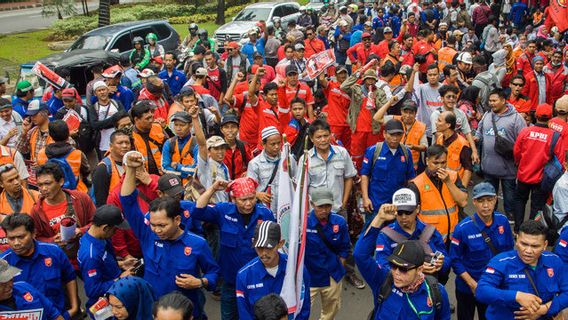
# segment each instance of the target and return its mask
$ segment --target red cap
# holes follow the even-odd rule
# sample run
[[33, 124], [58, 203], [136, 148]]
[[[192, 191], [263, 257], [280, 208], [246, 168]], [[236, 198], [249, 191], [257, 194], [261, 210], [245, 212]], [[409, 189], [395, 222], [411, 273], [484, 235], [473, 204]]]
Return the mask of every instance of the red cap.
[[163, 64], [163, 60], [161, 56], [155, 56], [157, 57], [153, 57], [152, 60], [157, 62], [161, 64]]
[[551, 105], [549, 104], [544, 103], [537, 106], [535, 116], [538, 118], [544, 118], [551, 119], [553, 114], [553, 109]]
[[77, 93], [75, 88], [64, 88], [62, 92], [62, 97], [70, 97], [75, 98], [76, 94]]
[[362, 38], [370, 38], [371, 36], [371, 34], [367, 32], [363, 32], [365, 33], [362, 33]]
[[239, 44], [237, 42], [233, 41], [231, 42], [229, 42], [227, 46], [227, 48], [238, 49], [240, 48]]
[[120, 66], [116, 65], [115, 65], [104, 70], [102, 74], [103, 77], [106, 78], [111, 78], [111, 79], [116, 77], [122, 73]]

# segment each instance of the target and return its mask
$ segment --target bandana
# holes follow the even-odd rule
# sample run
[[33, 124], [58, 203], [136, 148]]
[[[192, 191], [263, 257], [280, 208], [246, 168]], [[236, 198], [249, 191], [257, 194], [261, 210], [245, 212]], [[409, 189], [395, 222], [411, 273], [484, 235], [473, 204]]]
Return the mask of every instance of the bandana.
[[226, 190], [232, 197], [237, 198], [248, 196], [256, 193], [256, 189], [258, 185], [257, 181], [250, 177], [244, 177], [236, 179], [229, 184]]
[[416, 280], [416, 281], [409, 285], [404, 288], [400, 288], [401, 291], [405, 293], [414, 293], [421, 285], [424, 281], [425, 279], [425, 275], [422, 273], [421, 272], [419, 276]]

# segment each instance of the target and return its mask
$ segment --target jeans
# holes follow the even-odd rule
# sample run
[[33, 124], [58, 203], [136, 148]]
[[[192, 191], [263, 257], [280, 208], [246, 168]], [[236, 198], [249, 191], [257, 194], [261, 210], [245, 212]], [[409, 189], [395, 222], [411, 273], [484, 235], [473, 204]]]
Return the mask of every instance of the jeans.
[[472, 293], [466, 293], [460, 292], [457, 290], [455, 291], [457, 303], [457, 316], [458, 320], [474, 320], [475, 310], [477, 307], [478, 319], [481, 320], [485, 320], [485, 314], [487, 307], [487, 305], [482, 304], [477, 301]]
[[514, 203], [515, 199], [516, 179], [504, 179], [489, 175], [485, 173], [485, 180], [493, 185], [493, 186], [498, 194], [499, 190], [499, 186], [501, 183], [503, 194], [503, 202], [504, 210], [508, 217], [514, 217]]
[[238, 320], [238, 312], [236, 296], [235, 291], [235, 285], [230, 285], [224, 282], [221, 288], [221, 320]]
[[547, 193], [543, 192], [540, 187], [540, 183], [534, 184], [528, 184], [518, 181], [516, 191], [514, 206], [514, 211], [515, 215], [514, 217], [515, 223], [514, 230], [516, 234], [519, 230], [520, 226], [524, 221], [525, 211], [526, 204], [530, 194], [531, 200], [531, 204], [530, 208], [529, 219], [533, 219], [538, 211], [542, 210], [546, 203], [547, 197]]

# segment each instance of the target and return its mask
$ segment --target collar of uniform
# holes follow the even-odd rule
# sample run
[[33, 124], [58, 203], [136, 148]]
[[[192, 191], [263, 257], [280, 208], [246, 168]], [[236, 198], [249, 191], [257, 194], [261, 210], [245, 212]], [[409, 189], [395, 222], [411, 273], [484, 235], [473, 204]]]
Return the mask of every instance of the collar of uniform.
[[327, 159], [325, 160], [317, 153], [317, 151], [316, 147], [314, 147], [312, 148], [311, 157], [316, 157], [322, 160], [327, 161], [329, 161], [336, 153], [336, 151], [333, 145], [330, 144], [330, 151]]
[[98, 239], [94, 237], [87, 232], [82, 237], [82, 238], [86, 238], [96, 249], [104, 250], [106, 248], [106, 244], [107, 244], [106, 240], [100, 239]]
[[399, 152], [401, 150], [401, 146], [402, 146], [400, 143], [396, 150], [395, 154], [392, 154], [390, 147], [384, 141], [383, 147], [381, 151], [380, 156], [387, 156], [392, 155], [392, 157], [396, 156]]
[[[552, 268], [558, 267], [554, 264], [549, 262], [548, 259], [543, 258], [545, 254], [551, 254], [551, 253], [547, 251], [543, 251], [538, 261], [535, 269], [536, 271], [537, 272], [542, 269], [547, 267]], [[517, 249], [515, 249], [515, 252], [518, 263], [524, 267], [525, 268], [529, 268], [527, 269], [532, 270], [529, 265], [525, 264], [520, 257]]]
[[[409, 234], [405, 231], [402, 228], [396, 220], [391, 224], [391, 228], [397, 232], [409, 238], [410, 239], [416, 238], [417, 239], [422, 232], [425, 227], [425, 225], [420, 219], [416, 218], [416, 226], [414, 231], [413, 234]], [[417, 235], [416, 236], [416, 237], [413, 236]]]
[[[313, 208], [309, 215], [308, 220], [308, 227], [314, 227], [318, 224], [320, 223], [320, 222], [316, 216], [314, 211]], [[327, 219], [328, 224], [334, 224], [335, 220], [333, 216], [334, 212], [332, 210], [329, 215]]]
[[[277, 273], [275, 278], [278, 278], [280, 274], [285, 272], [286, 267], [287, 263], [287, 257], [285, 254], [278, 252], [279, 256], [279, 260]], [[272, 277], [267, 271], [266, 268], [259, 259], [259, 262], [262, 267], [260, 272], [262, 276], [261, 278]]]
[[265, 150], [263, 150], [260, 155], [260, 159], [259, 157], [260, 162], [271, 163], [275, 163], [280, 160], [279, 155], [277, 161], [271, 161], [266, 154]]
[[27, 257], [25, 257], [15, 254], [16, 253], [12, 251], [13, 254], [16, 260], [20, 261], [23, 260], [35, 260], [38, 256], [39, 254], [43, 254], [43, 252], [40, 252], [40, 246], [38, 246], [38, 244], [37, 240], [34, 240], [33, 243], [34, 247], [34, 251], [31, 256]]
[[443, 144], [446, 148], [447, 147], [457, 139], [457, 134], [455, 131], [448, 139], [444, 139]]
[[487, 226], [484, 221], [482, 221], [477, 212], [475, 212], [472, 219], [475, 219], [475, 222], [480, 226], [491, 229], [495, 223], [495, 210], [492, 214], [492, 222], [490, 226]]

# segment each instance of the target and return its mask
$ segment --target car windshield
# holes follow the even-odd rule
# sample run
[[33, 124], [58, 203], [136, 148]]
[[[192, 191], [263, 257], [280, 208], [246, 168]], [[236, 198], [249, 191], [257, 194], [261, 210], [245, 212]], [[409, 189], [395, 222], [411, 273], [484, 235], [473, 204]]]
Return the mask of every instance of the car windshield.
[[104, 49], [110, 39], [110, 36], [95, 35], [97, 36], [83, 36], [76, 41], [70, 48], [70, 50], [85, 49]]
[[234, 21], [260, 21], [262, 20], [267, 21], [269, 17], [270, 13], [272, 9], [270, 8], [250, 8], [242, 10], [235, 18]]

